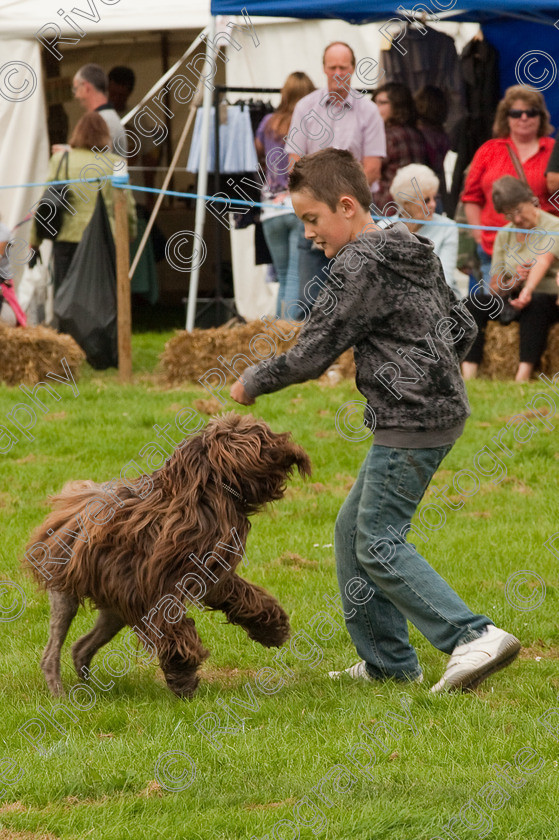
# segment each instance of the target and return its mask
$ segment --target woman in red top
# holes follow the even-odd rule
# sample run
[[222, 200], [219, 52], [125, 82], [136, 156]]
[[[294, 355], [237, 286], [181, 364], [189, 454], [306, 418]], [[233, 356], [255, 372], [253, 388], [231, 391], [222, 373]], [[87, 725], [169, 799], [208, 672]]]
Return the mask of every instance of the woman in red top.
[[[541, 93], [520, 84], [508, 88], [497, 109], [493, 130], [495, 138], [484, 143], [475, 154], [470, 166], [461, 198], [464, 203], [468, 224], [504, 227], [507, 219], [495, 210], [491, 196], [493, 183], [505, 175], [520, 177], [508, 148], [515, 152], [531, 190], [538, 199], [542, 210], [557, 214], [556, 208], [549, 203], [545, 172], [554, 143], [553, 139], [548, 136], [551, 132], [550, 117]], [[474, 230], [472, 234], [478, 245], [478, 252], [482, 265], [484, 284], [488, 288], [491, 259], [496, 231]]]

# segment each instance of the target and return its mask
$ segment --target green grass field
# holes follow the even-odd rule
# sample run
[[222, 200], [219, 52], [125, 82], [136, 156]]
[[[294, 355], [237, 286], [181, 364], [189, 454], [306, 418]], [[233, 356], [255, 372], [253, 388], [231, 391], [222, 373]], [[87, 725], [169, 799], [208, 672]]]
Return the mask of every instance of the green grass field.
[[[428, 689], [440, 676], [448, 658], [410, 628], [426, 676], [424, 685], [370, 684], [329, 680], [327, 670], [347, 667], [357, 659], [339, 612], [332, 540], [335, 517], [371, 441], [350, 442], [335, 430], [335, 415], [342, 402], [361, 397], [350, 382], [331, 387], [311, 383], [258, 399], [253, 408], [234, 408], [263, 417], [276, 431], [290, 430], [312, 457], [313, 477], [306, 483], [297, 478], [273, 510], [254, 519], [243, 575], [275, 593], [290, 615], [295, 639], [278, 666], [277, 651], [262, 649], [216, 613], [196, 617], [200, 633], [212, 654], [203, 667], [203, 681], [193, 701], [181, 702], [168, 691], [157, 668], [126, 652], [121, 635], [108, 647], [117, 653], [99, 663], [98, 685], [55, 703], [48, 693], [38, 664], [47, 638], [48, 604], [20, 569], [18, 558], [32, 528], [46, 515], [46, 496], [72, 478], [110, 479], [154, 437], [153, 425], [171, 422], [179, 409], [208, 396], [199, 386], [162, 391], [152, 373], [168, 334], [145, 333], [134, 337], [135, 384], [120, 387], [114, 372], [95, 373], [85, 365], [76, 399], [67, 385], [56, 386], [62, 398], [37, 419], [32, 441], [22, 439], [1, 459], [0, 520], [2, 528], [0, 610], [2, 697], [0, 728], [0, 840], [93, 838], [97, 840], [332, 839], [450, 840], [559, 838], [559, 822], [552, 803], [559, 801], [559, 686], [556, 576], [559, 542], [544, 545], [557, 531], [559, 448], [555, 417], [534, 415], [505, 432], [509, 418], [527, 412], [526, 405], [545, 386], [477, 381], [468, 386], [473, 410], [465, 432], [443, 464], [433, 483], [449, 486], [448, 499], [465, 502], [459, 510], [447, 510], [446, 523], [415, 544], [472, 608], [518, 635], [524, 647], [519, 659], [472, 694], [433, 696]], [[69, 659], [69, 645], [93, 625], [93, 612], [80, 609], [63, 651], [63, 680], [68, 691], [79, 682]], [[0, 387], [0, 427], [23, 394], [17, 389]], [[258, 673], [263, 667], [284, 668], [268, 693], [260, 691]], [[490, 468], [480, 452], [488, 444], [505, 466]], [[499, 434], [510, 455], [490, 441]], [[430, 491], [423, 504], [436, 501]]]

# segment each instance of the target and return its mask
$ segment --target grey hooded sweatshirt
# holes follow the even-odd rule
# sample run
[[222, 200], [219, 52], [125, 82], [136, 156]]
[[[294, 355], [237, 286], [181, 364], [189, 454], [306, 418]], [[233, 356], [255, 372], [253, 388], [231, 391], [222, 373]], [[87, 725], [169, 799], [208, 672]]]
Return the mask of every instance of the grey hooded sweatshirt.
[[254, 397], [318, 377], [348, 348], [353, 347], [356, 366], [356, 385], [367, 401], [363, 423], [375, 432], [375, 444], [406, 448], [430, 448], [454, 442], [461, 433], [470, 410], [459, 366], [478, 333], [472, 317], [446, 284], [441, 264], [429, 239], [411, 233], [404, 223], [398, 222], [380, 230], [369, 230], [346, 245], [330, 263], [319, 295], [295, 346], [285, 353], [245, 370], [242, 378], [248, 395]]

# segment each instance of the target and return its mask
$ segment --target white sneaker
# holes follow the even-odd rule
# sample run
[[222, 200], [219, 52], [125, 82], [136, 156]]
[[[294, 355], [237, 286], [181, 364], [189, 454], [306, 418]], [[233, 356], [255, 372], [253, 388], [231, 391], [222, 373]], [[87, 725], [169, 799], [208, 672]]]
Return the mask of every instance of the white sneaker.
[[344, 673], [355, 679], [364, 679], [370, 682], [374, 682], [373, 678], [368, 673], [366, 669], [366, 664], [364, 660], [362, 660], [342, 671], [332, 671], [328, 672], [329, 677], [333, 679], [339, 679]]
[[[328, 672], [329, 677], [333, 679], [339, 679], [344, 673], [355, 679], [364, 679], [370, 682], [378, 682], [367, 673], [365, 660], [361, 660], [354, 665], [342, 671], [332, 671]], [[417, 677], [409, 682], [411, 682], [419, 684], [423, 682], [423, 672]]]
[[444, 674], [440, 681], [431, 688], [432, 693], [454, 690], [471, 690], [475, 688], [490, 675], [510, 664], [517, 656], [521, 647], [520, 641], [514, 635], [489, 624], [483, 635], [473, 641], [458, 646], [454, 649]]

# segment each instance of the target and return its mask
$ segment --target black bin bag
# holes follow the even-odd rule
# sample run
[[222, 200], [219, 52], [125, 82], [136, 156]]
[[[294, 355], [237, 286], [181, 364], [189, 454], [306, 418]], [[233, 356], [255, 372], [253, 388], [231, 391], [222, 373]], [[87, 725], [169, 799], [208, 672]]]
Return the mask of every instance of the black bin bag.
[[94, 213], [76, 250], [67, 273], [54, 298], [54, 312], [58, 319], [58, 331], [70, 334], [84, 351], [90, 365], [99, 370], [118, 365], [117, 333], [116, 266], [115, 246], [105, 205], [101, 192], [97, 196]]

